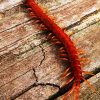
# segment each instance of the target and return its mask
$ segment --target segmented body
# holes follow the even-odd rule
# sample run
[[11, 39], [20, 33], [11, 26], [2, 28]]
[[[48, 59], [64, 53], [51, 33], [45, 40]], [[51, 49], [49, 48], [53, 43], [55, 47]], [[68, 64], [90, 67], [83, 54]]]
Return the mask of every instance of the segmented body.
[[[78, 99], [78, 94], [80, 86], [80, 82], [83, 78], [82, 74], [81, 65], [77, 51], [77, 50], [74, 44], [67, 34], [52, 20], [49, 16], [44, 13], [42, 9], [38, 6], [34, 0], [27, 0], [27, 4], [31, 9], [30, 8], [31, 12], [35, 12], [34, 13], [39, 19], [47, 28], [48, 29], [52, 32], [55, 37], [60, 41], [65, 50], [67, 54], [67, 55], [66, 59], [67, 58], [69, 62], [69, 68], [71, 69], [71, 73], [72, 77], [69, 81], [72, 79], [73, 81], [74, 79], [74, 84], [72, 90], [73, 90], [74, 88], [78, 90], [74, 90], [76, 91], [76, 95], [75, 99]], [[71, 91], [70, 92], [71, 94]]]

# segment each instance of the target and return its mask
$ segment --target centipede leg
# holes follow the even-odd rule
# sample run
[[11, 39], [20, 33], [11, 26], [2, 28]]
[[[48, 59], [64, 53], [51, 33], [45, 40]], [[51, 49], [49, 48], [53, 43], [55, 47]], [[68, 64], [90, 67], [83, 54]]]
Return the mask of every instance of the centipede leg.
[[86, 51], [79, 48], [78, 47], [77, 51], [79, 55], [86, 54]]
[[58, 55], [61, 57], [67, 57], [67, 54], [66, 53], [62, 53]]
[[41, 24], [37, 29], [44, 31], [48, 30], [46, 27]]
[[61, 80], [63, 80], [72, 73], [69, 73], [71, 72], [68, 73], [61, 78]]
[[63, 50], [59, 50], [59, 53], [65, 53], [67, 51]]
[[92, 61], [86, 58], [80, 58], [81, 67], [82, 66], [84, 66], [90, 63]]
[[68, 61], [68, 59], [66, 58], [58, 58], [63, 61]]
[[63, 44], [59, 41], [57, 41], [52, 43], [55, 45], [59, 45]]
[[64, 47], [60, 47], [59, 50], [64, 50]]
[[57, 36], [52, 36], [51, 38], [52, 40], [57, 38], [55, 37]]
[[73, 81], [74, 77], [70, 77], [66, 82], [67, 83], [65, 83], [60, 87], [62, 87], [68, 84], [72, 81]]
[[37, 18], [35, 14], [32, 12], [30, 12], [29, 15], [30, 16], [33, 18]]
[[67, 68], [64, 72], [61, 77], [65, 76], [70, 69], [71, 68]]
[[47, 37], [47, 39], [51, 39], [54, 35], [51, 33], [49, 33]]
[[78, 82], [75, 87], [75, 99], [73, 100], [78, 100], [80, 87], [80, 82]]
[[74, 83], [72, 87], [65, 95], [64, 94], [63, 100], [67, 100], [67, 97], [74, 91], [75, 85]]
[[96, 75], [92, 73], [93, 72], [85, 71], [81, 71], [85, 74], [92, 75]]
[[96, 91], [94, 87], [89, 83], [91, 82], [88, 82], [83, 76], [82, 78], [87, 84], [94, 92], [95, 94], [96, 92]]

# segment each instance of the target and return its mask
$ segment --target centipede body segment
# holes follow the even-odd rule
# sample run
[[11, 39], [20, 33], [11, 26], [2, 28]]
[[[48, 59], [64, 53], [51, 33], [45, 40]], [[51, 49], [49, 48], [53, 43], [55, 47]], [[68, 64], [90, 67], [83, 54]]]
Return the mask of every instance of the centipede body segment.
[[[37, 20], [42, 23], [42, 25], [43, 29], [47, 29], [51, 32], [53, 32], [48, 35], [48, 39], [52, 41], [55, 45], [59, 45], [59, 47], [60, 47], [58, 51], [60, 52], [60, 57], [61, 57], [60, 59], [64, 60], [69, 62], [68, 68], [66, 68], [66, 69], [62, 76], [62, 79], [64, 79], [68, 76], [71, 75], [71, 77], [67, 80], [65, 84], [69, 84], [72, 81], [74, 81], [74, 83], [71, 89], [68, 93], [66, 93], [63, 99], [64, 100], [66, 100], [66, 97], [70, 95], [73, 92], [75, 92], [75, 100], [78, 100], [80, 85], [81, 80], [84, 80], [91, 88], [91, 89], [95, 91], [94, 89], [87, 80], [86, 81], [82, 74], [83, 73], [85, 73], [85, 71], [82, 71], [81, 67], [82, 65], [80, 61], [79, 54], [77, 49], [72, 41], [68, 35], [53, 21], [49, 16], [44, 13], [44, 12], [38, 5], [34, 0], [26, 0], [26, 5], [28, 5], [28, 10], [31, 12], [29, 13], [31, 17], [36, 17], [40, 20]], [[81, 50], [80, 54], [84, 53]], [[70, 74], [69, 72], [70, 69]]]

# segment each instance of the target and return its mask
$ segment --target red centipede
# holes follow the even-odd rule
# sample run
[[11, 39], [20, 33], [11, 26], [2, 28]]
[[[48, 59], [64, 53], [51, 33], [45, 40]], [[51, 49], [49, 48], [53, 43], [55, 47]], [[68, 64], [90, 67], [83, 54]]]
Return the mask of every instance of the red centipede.
[[[28, 10], [30, 10], [30, 14], [33, 18], [34, 16], [36, 17], [41, 21], [46, 28], [52, 32], [48, 36], [48, 38], [52, 40], [54, 44], [59, 45], [60, 45], [60, 46], [59, 50], [60, 54], [62, 60], [65, 60], [69, 62], [69, 67], [67, 68], [66, 69], [64, 73], [63, 74], [63, 79], [65, 79], [69, 74], [69, 70], [71, 70], [70, 75], [71, 73], [71, 77], [67, 80], [66, 84], [68, 84], [72, 81], [74, 81], [72, 88], [66, 93], [63, 99], [64, 100], [66, 100], [66, 96], [67, 97], [73, 92], [75, 92], [75, 100], [78, 100], [79, 94], [80, 84], [81, 80], [85, 81], [90, 87], [94, 92], [95, 90], [89, 82], [84, 78], [82, 74], [84, 73], [87, 74], [91, 74], [85, 71], [82, 71], [81, 67], [82, 65], [79, 57], [79, 53], [77, 49], [72, 41], [68, 35], [53, 21], [49, 16], [45, 14], [43, 10], [38, 5], [34, 0], [26, 0], [26, 5], [28, 5]], [[83, 59], [84, 61], [84, 58]]]

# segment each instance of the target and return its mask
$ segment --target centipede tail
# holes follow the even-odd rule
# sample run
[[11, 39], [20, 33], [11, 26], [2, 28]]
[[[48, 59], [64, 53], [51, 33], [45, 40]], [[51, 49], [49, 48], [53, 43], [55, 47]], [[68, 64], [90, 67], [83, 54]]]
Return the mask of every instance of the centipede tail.
[[[69, 67], [66, 67], [66, 69], [62, 76], [62, 79], [65, 80], [66, 78], [66, 77], [70, 76], [68, 80], [67, 80], [65, 84], [69, 84], [72, 81], [74, 81], [73, 85], [71, 89], [68, 93], [66, 93], [63, 99], [63, 100], [67, 100], [66, 99], [71, 93], [75, 92], [75, 96], [74, 100], [78, 100], [79, 92], [80, 88], [80, 84], [81, 80], [84, 80], [90, 87], [94, 92], [95, 90], [90, 84], [83, 76], [82, 74], [83, 72], [81, 68], [82, 64], [81, 65], [81, 61], [85, 61], [85, 58], [81, 58], [80, 60], [79, 55], [79, 54], [83, 54], [84, 52], [84, 51], [77, 49], [72, 41], [68, 35], [53, 21], [49, 16], [44, 13], [44, 12], [38, 5], [34, 0], [26, 0], [26, 4], [29, 8], [27, 9], [31, 12], [28, 14], [32, 17], [36, 17], [38, 18], [37, 23], [40, 23], [42, 27], [43, 30], [47, 29], [51, 32], [47, 37], [51, 42], [52, 40], [52, 43], [59, 46], [60, 47], [58, 51], [60, 54], [59, 53], [60, 58], [58, 58], [67, 62]], [[88, 71], [87, 73], [89, 74]]]

